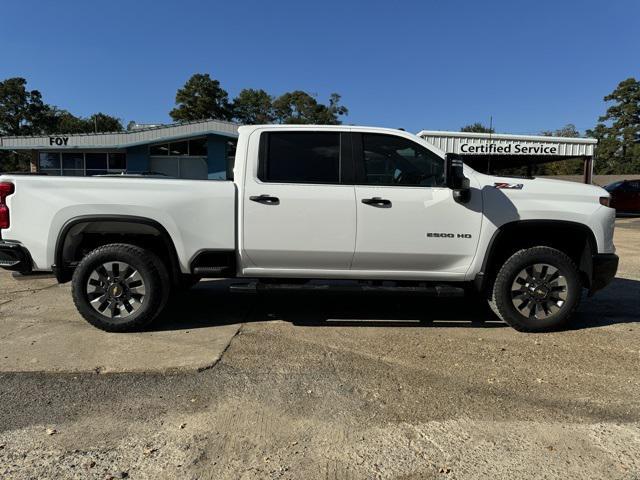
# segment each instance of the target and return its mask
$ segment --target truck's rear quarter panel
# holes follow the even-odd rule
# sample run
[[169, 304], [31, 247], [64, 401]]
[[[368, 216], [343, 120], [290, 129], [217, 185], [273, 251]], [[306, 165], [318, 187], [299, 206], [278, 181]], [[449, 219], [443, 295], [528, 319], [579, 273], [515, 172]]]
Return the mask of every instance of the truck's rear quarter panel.
[[228, 181], [212, 181], [130, 178], [19, 176], [0, 176], [0, 179], [15, 183], [15, 193], [8, 198], [11, 220], [10, 228], [2, 231], [3, 240], [19, 241], [29, 250], [37, 270], [49, 270], [54, 263], [55, 250], [58, 234], [67, 222], [79, 217], [95, 215], [121, 215], [147, 218], [156, 221], [166, 229], [174, 243], [182, 272], [188, 273], [190, 260], [203, 249], [235, 250], [235, 212], [236, 192], [235, 185]]

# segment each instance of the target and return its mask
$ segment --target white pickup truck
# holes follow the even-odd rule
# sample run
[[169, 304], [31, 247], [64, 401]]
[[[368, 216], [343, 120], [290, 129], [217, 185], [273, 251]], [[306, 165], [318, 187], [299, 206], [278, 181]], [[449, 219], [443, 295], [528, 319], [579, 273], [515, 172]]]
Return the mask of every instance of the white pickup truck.
[[387, 129], [345, 126], [241, 126], [232, 178], [225, 182], [134, 177], [94, 178], [27, 175], [0, 175], [0, 267], [24, 273], [53, 270], [59, 282], [72, 281], [73, 300], [86, 321], [107, 331], [125, 331], [144, 327], [161, 312], [171, 292], [203, 278], [238, 278], [236, 289], [326, 289], [335, 286], [376, 292], [401, 291], [440, 296], [461, 295], [473, 288], [485, 295], [497, 316], [521, 331], [541, 331], [563, 326], [577, 307], [584, 287], [592, 293], [610, 283], [619, 265], [613, 242], [615, 210], [608, 206], [609, 194], [599, 187], [544, 179], [519, 179], [482, 175], [409, 132]]

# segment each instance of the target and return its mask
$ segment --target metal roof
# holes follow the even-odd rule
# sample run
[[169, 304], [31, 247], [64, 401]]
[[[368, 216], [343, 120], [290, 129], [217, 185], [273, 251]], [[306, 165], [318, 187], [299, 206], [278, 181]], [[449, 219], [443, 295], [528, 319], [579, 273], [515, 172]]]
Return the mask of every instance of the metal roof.
[[578, 157], [593, 156], [597, 140], [590, 138], [556, 137], [544, 136], [458, 132], [436, 131], [422, 130], [417, 135], [438, 148], [448, 153], [453, 153], [479, 155], [485, 154], [500, 155], [520, 155]]
[[[151, 143], [175, 140], [203, 135], [214, 134], [233, 138], [237, 138], [239, 125], [229, 122], [217, 120], [208, 120], [183, 123], [179, 123], [138, 129], [130, 131], [84, 134], [60, 134], [29, 136], [0, 137], [0, 150], [9, 150], [72, 149], [82, 148], [87, 149], [112, 148], [116, 149]], [[65, 144], [56, 144], [56, 138], [67, 139]]]

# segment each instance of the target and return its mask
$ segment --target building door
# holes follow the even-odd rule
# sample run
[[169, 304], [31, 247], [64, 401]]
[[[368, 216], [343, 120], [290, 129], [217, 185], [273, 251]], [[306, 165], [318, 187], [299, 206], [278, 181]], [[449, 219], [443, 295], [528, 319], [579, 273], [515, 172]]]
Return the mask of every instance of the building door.
[[421, 274], [433, 278], [440, 274], [445, 278], [452, 274], [465, 274], [475, 255], [481, 223], [481, 195], [476, 189], [469, 204], [458, 204], [453, 198], [452, 191], [445, 186], [445, 166], [443, 158], [413, 140], [399, 136], [384, 134], [355, 133], [354, 137], [357, 183], [356, 187], [357, 239], [352, 269], [374, 272], [397, 272], [391, 276], [398, 278], [420, 278]]
[[322, 271], [348, 270], [354, 253], [356, 217], [354, 186], [341, 183], [341, 135], [340, 131], [317, 131], [281, 132], [256, 132], [250, 141], [256, 153], [260, 151], [258, 172], [246, 170], [243, 203], [242, 234], [243, 242], [242, 253], [253, 267], [245, 268], [244, 275], [263, 274], [278, 276], [322, 276]]

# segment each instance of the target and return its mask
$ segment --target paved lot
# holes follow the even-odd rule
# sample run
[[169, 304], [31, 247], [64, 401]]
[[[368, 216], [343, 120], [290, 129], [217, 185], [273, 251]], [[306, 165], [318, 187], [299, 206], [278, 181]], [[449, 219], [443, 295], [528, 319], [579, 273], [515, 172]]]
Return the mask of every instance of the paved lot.
[[[22, 285], [0, 276], [0, 358], [0, 403], [0, 477], [13, 478], [293, 478], [403, 478], [640, 478], [640, 219], [620, 219], [615, 239], [622, 259], [619, 278], [607, 290], [583, 302], [572, 330], [548, 334], [521, 334], [496, 322], [478, 323], [491, 315], [471, 300], [448, 302], [407, 297], [307, 296], [232, 297], [214, 283], [203, 284], [173, 305], [154, 331], [134, 335], [99, 334], [72, 314], [67, 292], [46, 279]], [[59, 371], [78, 361], [88, 370], [101, 365], [100, 373], [46, 373], [45, 359], [55, 359]], [[59, 341], [60, 353], [41, 353], [55, 346]], [[34, 357], [36, 366], [24, 366]]]
[[[4, 272], [0, 277], [0, 341], [0, 372], [20, 372], [35, 371], [58, 372], [165, 372], [173, 370], [202, 370], [213, 366], [240, 327], [240, 323], [248, 311], [248, 306], [227, 304], [223, 309], [211, 309], [208, 319], [215, 326], [195, 331], [189, 328], [189, 323], [182, 321], [165, 321], [154, 331], [129, 334], [119, 334], [107, 333], [90, 327], [77, 312], [72, 302], [69, 284], [59, 286], [54, 279], [46, 279], [18, 281]], [[180, 318], [180, 305], [175, 304], [167, 318]]]

